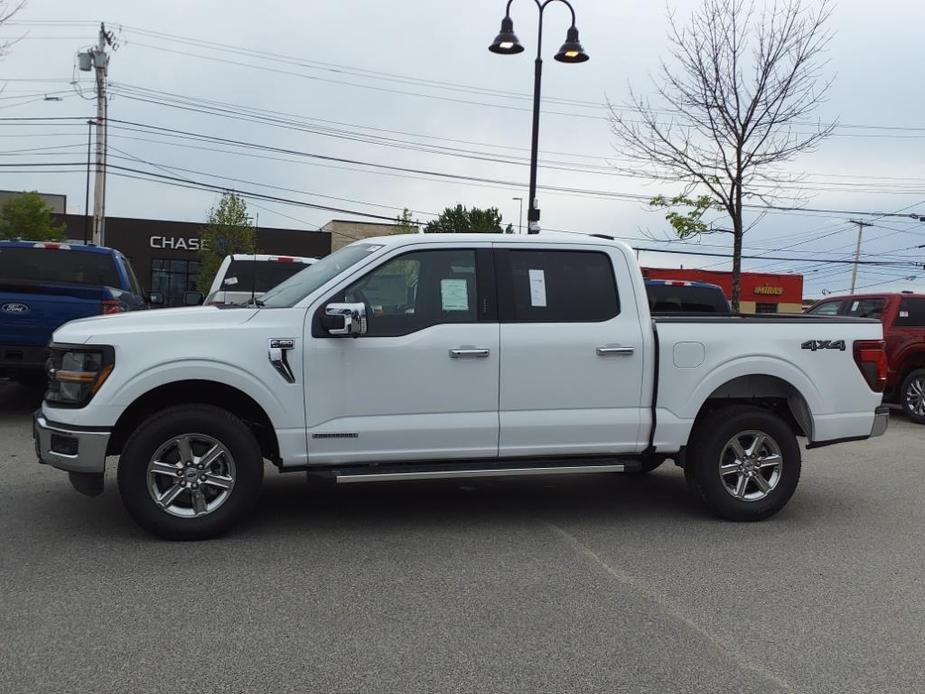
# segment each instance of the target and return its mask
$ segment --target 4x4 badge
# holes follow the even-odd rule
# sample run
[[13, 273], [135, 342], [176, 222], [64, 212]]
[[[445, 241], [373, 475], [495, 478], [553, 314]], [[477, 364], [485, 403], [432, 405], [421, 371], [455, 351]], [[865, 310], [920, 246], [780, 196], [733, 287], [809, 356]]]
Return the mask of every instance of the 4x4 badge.
[[820, 350], [833, 350], [846, 351], [846, 345], [844, 340], [810, 340], [802, 343], [801, 348], [805, 350], [817, 351]]

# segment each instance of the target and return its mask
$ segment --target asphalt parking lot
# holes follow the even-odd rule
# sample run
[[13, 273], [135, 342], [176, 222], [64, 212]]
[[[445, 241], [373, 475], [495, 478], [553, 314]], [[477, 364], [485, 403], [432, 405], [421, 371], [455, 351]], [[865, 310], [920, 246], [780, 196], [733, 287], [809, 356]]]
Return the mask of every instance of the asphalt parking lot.
[[72, 491], [64, 473], [35, 464], [30, 425], [36, 395], [0, 383], [0, 691], [7, 692], [805, 692], [921, 692], [925, 652], [925, 504], [922, 500], [925, 430], [895, 415], [885, 438], [806, 452], [800, 489], [783, 513], [761, 524], [732, 524], [708, 518], [686, 492], [681, 472], [669, 464], [644, 478], [620, 476], [441, 483], [425, 482], [310, 490], [301, 475], [268, 474], [257, 515], [227, 538], [203, 543], [167, 543], [150, 538], [129, 521], [111, 479], [103, 496], [89, 499]]

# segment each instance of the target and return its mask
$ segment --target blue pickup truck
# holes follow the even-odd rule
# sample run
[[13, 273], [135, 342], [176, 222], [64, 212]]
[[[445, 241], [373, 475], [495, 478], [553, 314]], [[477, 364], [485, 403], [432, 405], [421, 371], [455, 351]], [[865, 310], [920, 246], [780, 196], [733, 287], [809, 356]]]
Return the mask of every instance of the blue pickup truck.
[[43, 384], [45, 380], [46, 347], [54, 330], [66, 322], [78, 318], [147, 308], [146, 299], [128, 260], [114, 249], [89, 245], [30, 241], [0, 241], [0, 377], [8, 377], [29, 385]]

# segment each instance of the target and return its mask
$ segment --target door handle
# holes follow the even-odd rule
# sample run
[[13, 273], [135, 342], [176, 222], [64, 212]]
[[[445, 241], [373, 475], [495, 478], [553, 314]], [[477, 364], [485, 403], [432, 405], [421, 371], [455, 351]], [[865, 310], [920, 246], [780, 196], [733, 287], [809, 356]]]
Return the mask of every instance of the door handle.
[[486, 358], [490, 355], [490, 350], [486, 348], [459, 348], [455, 349], [450, 349], [449, 354], [450, 358], [456, 359], [467, 358]]
[[608, 356], [612, 355], [621, 356], [628, 356], [634, 353], [634, 347], [604, 346], [602, 347], [597, 347], [596, 352], [598, 356]]

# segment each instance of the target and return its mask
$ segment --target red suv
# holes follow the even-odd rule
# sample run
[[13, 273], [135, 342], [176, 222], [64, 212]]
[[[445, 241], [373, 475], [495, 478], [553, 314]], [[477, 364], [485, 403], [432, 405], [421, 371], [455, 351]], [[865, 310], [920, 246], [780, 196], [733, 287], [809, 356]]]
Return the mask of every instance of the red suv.
[[819, 316], [832, 315], [876, 318], [882, 321], [888, 362], [888, 372], [884, 401], [900, 404], [907, 415], [913, 422], [925, 424], [925, 295], [908, 293], [895, 294], [867, 294], [825, 298], [808, 309], [807, 313]]

